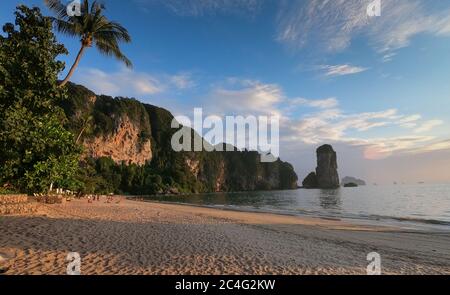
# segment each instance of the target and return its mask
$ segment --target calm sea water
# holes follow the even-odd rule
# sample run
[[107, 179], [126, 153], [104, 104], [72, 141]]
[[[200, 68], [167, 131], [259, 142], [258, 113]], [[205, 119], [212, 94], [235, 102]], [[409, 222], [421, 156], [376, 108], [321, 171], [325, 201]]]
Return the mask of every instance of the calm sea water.
[[386, 223], [399, 225], [408, 228], [436, 228], [450, 230], [450, 185], [425, 185], [364, 186], [353, 188], [341, 188], [337, 190], [307, 190], [303, 189], [288, 191], [226, 193], [203, 194], [197, 195], [166, 197], [149, 197], [145, 200], [182, 203], [236, 210], [265, 212], [294, 215], [308, 215], [328, 218], [355, 219], [372, 223]]

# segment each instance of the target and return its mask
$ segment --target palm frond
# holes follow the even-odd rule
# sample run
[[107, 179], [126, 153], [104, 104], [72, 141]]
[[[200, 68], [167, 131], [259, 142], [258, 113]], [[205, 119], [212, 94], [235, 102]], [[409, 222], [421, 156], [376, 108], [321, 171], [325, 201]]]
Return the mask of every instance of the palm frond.
[[[56, 30], [64, 34], [74, 37], [80, 37], [84, 46], [89, 46], [93, 42], [101, 53], [110, 56], [112, 56], [125, 63], [128, 67], [132, 66], [131, 61], [120, 51], [119, 43], [131, 43], [131, 38], [128, 32], [123, 26], [116, 22], [108, 20], [103, 13], [105, 6], [98, 1], [94, 0], [90, 4], [89, 0], [83, 0], [81, 6], [81, 16], [69, 16], [67, 13], [67, 6], [63, 4], [61, 0], [45, 0], [45, 4], [56, 14], [53, 20]], [[87, 40], [90, 42], [85, 42]]]
[[60, 32], [67, 35], [74, 37], [76, 37], [80, 35], [79, 29], [78, 29], [76, 24], [64, 20], [53, 18], [52, 19], [56, 29]]
[[67, 6], [60, 2], [62, 1], [59, 0], [45, 0], [45, 2], [46, 6], [56, 14], [57, 18], [61, 19], [65, 19], [69, 17], [67, 14]]
[[124, 27], [119, 24], [115, 22], [110, 22], [105, 19], [100, 20], [102, 21], [97, 22], [96, 27], [94, 34], [95, 37], [107, 40], [110, 39], [114, 39], [118, 42], [130, 43], [131, 41], [131, 37], [128, 32]]
[[96, 46], [98, 50], [102, 53], [107, 56], [113, 56], [117, 59], [125, 63], [126, 66], [131, 68], [132, 67], [132, 63], [121, 51], [117, 43], [118, 42], [103, 42], [97, 39], [96, 42]]

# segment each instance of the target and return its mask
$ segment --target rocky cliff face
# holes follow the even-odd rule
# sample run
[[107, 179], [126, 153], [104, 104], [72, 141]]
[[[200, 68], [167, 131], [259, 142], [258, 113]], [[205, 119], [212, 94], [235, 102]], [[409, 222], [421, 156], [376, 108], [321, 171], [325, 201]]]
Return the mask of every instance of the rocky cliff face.
[[[123, 168], [117, 170], [118, 175], [111, 181], [116, 181], [121, 190], [130, 193], [152, 193], [146, 188], [157, 183], [159, 187], [175, 188], [182, 192], [206, 192], [293, 189], [297, 187], [297, 177], [291, 165], [280, 160], [273, 163], [261, 163], [258, 152], [239, 151], [229, 152], [174, 152], [171, 147], [171, 136], [178, 130], [170, 128], [173, 117], [168, 111], [158, 107], [141, 103], [133, 99], [98, 96], [82, 86], [69, 84], [69, 100], [64, 103], [63, 107], [69, 119], [69, 126], [76, 135], [85, 130], [81, 137], [85, 150], [85, 159], [111, 158], [117, 165], [136, 165], [142, 167], [139, 171], [138, 179], [129, 180]], [[198, 136], [193, 130], [193, 136]], [[103, 163], [100, 168], [104, 170]]]
[[317, 149], [317, 165], [316, 172], [318, 184], [320, 188], [331, 189], [340, 187], [339, 181], [339, 177], [337, 169], [337, 158], [336, 153], [333, 149], [331, 145], [323, 145]]
[[302, 184], [303, 188], [305, 188], [309, 189], [320, 188], [319, 187], [316, 174], [315, 172], [311, 172], [303, 181]]
[[140, 137], [140, 128], [132, 122], [128, 116], [124, 116], [117, 119], [115, 128], [111, 133], [94, 137], [87, 138], [83, 140], [83, 145], [85, 148], [85, 155], [94, 158], [109, 157], [117, 163], [122, 163], [143, 165], [152, 160], [152, 152], [150, 138], [142, 141]]
[[303, 182], [303, 188], [310, 188], [333, 189], [340, 187], [339, 181], [339, 177], [337, 169], [337, 156], [331, 145], [324, 145], [320, 147], [316, 150], [317, 158], [317, 163], [316, 172], [313, 172], [308, 175]]

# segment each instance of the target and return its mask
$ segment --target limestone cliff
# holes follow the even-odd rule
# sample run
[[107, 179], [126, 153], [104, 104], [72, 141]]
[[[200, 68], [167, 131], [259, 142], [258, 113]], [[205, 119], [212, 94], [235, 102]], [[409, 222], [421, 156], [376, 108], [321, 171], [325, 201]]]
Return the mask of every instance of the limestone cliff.
[[303, 184], [303, 188], [310, 188], [333, 189], [340, 187], [339, 181], [339, 177], [337, 169], [337, 156], [331, 145], [324, 145], [320, 147], [316, 150], [317, 158], [317, 163], [316, 172], [311, 173], [304, 179]]
[[324, 188], [329, 189], [337, 188], [340, 186], [339, 181], [339, 177], [337, 169], [337, 156], [331, 145], [323, 145], [317, 149], [317, 165], [316, 172], [318, 184], [320, 188]]
[[311, 172], [303, 181], [302, 184], [303, 188], [311, 189], [319, 187], [316, 174], [315, 172]]
[[94, 158], [109, 157], [117, 163], [121, 163], [143, 165], [152, 160], [152, 153], [150, 123], [150, 119], [146, 110], [142, 104], [136, 100], [121, 98], [116, 99], [106, 96], [98, 96], [84, 87], [70, 83], [69, 88], [69, 100], [63, 102], [62, 106], [66, 113], [70, 121], [70, 127], [84, 145], [84, 157], [90, 157]]
[[143, 165], [152, 159], [151, 141], [148, 139], [142, 141], [140, 137], [140, 128], [134, 124], [126, 115], [117, 119], [116, 126], [111, 134], [103, 135], [87, 138], [83, 140], [83, 145], [85, 148], [85, 155], [92, 158], [109, 157], [117, 163], [126, 162], [124, 163]]
[[[102, 95], [97, 95], [82, 86], [69, 84], [69, 100], [62, 105], [69, 119], [69, 126], [75, 135], [79, 135], [85, 149], [85, 161], [97, 173], [85, 176], [91, 179], [101, 178], [98, 187], [107, 187], [111, 190], [135, 194], [144, 194], [160, 192], [206, 192], [293, 189], [297, 187], [297, 177], [291, 165], [280, 160], [273, 163], [261, 163], [257, 152], [242, 151], [226, 152], [174, 152], [171, 147], [171, 137], [177, 130], [171, 128], [172, 114], [165, 109], [142, 103], [134, 99], [122, 98], [114, 98]], [[114, 167], [101, 159], [113, 159]], [[193, 130], [192, 136], [198, 136]], [[102, 160], [100, 164], [96, 159]]]

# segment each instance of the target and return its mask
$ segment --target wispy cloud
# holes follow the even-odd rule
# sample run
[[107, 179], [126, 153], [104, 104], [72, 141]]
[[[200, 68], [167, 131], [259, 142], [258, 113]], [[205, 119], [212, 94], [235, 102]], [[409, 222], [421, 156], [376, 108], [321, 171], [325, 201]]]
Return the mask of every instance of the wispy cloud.
[[335, 98], [331, 98], [316, 100], [309, 99], [303, 98], [296, 98], [289, 101], [289, 105], [292, 106], [300, 106], [302, 105], [315, 108], [327, 109], [337, 107], [339, 103], [337, 99]]
[[153, 95], [173, 90], [185, 90], [196, 86], [195, 82], [190, 73], [178, 73], [173, 75], [167, 74], [152, 74], [134, 71], [126, 68], [122, 68], [114, 72], [107, 72], [94, 68], [80, 68], [73, 77], [74, 82], [81, 84], [87, 87], [97, 93], [114, 96], [134, 96], [140, 98], [144, 98], [149, 95]]
[[446, 139], [446, 140], [437, 141], [427, 145], [419, 149], [414, 149], [409, 152], [413, 153], [419, 153], [437, 151], [446, 150], [450, 150], [450, 139]]
[[284, 95], [281, 87], [276, 84], [267, 84], [254, 80], [230, 78], [221, 85], [215, 85], [205, 100], [205, 105], [215, 113], [228, 114], [237, 114], [241, 115], [252, 114], [256, 115], [261, 114], [276, 115], [280, 115], [279, 105], [284, 99]]
[[146, 73], [135, 72], [124, 68], [116, 72], [107, 72], [94, 68], [81, 68], [76, 73], [73, 80], [77, 83], [79, 83], [87, 87], [97, 93], [115, 96], [127, 94], [138, 95], [150, 95], [162, 92], [164, 88], [161, 82], [157, 78]]
[[398, 124], [402, 127], [408, 128], [412, 128], [416, 127], [418, 123], [417, 123], [422, 117], [421, 115], [417, 114], [413, 115], [404, 117], [397, 121]]
[[[437, 120], [424, 120], [420, 114], [402, 114], [395, 108], [372, 112], [348, 113], [340, 107], [338, 99], [333, 97], [323, 99], [291, 98], [287, 97], [282, 88], [276, 84], [269, 84], [254, 80], [231, 78], [214, 85], [202, 104], [205, 114], [224, 115], [274, 115], [279, 116], [281, 120], [280, 131], [282, 144], [285, 148], [294, 146], [299, 147], [303, 145], [317, 145], [325, 142], [336, 143], [362, 148], [366, 159], [381, 159], [396, 154], [425, 152], [433, 148], [442, 148], [448, 146], [444, 144], [436, 144], [438, 138], [432, 134], [433, 128], [444, 122]], [[388, 129], [391, 137], [380, 137], [379, 134], [385, 134]]]
[[383, 63], [387, 63], [392, 61], [397, 54], [398, 53], [392, 52], [388, 53], [387, 53], [383, 55], [382, 60]]
[[421, 124], [418, 128], [413, 131], [416, 133], [421, 133], [428, 132], [434, 128], [435, 127], [442, 125], [444, 122], [441, 120], [430, 120]]
[[191, 73], [188, 73], [184, 72], [186, 73], [181, 73], [174, 75], [168, 77], [169, 82], [175, 86], [177, 88], [181, 90], [189, 89], [194, 87], [197, 85], [193, 78]]
[[417, 153], [427, 151], [428, 147], [435, 138], [431, 136], [395, 136], [397, 137], [377, 138], [373, 138], [369, 140], [358, 140], [353, 143], [353, 145], [360, 146], [364, 147], [364, 158], [371, 160], [376, 160], [386, 158], [393, 155], [395, 153], [411, 153], [413, 150]]
[[382, 0], [382, 15], [378, 17], [369, 17], [366, 12], [367, 6], [373, 0], [345, 0], [325, 1], [321, 0], [301, 1], [281, 1], [281, 7], [278, 17], [278, 40], [294, 48], [300, 49], [305, 47], [314, 45], [325, 51], [337, 52], [346, 49], [351, 43], [354, 38], [363, 35], [368, 38], [377, 51], [384, 53], [383, 58], [386, 62], [391, 60], [395, 56], [391, 52], [408, 45], [413, 37], [421, 33], [432, 34], [438, 36], [450, 35], [450, 4], [439, 11], [431, 10], [426, 0]]
[[332, 77], [350, 75], [359, 73], [364, 72], [368, 70], [368, 68], [361, 67], [349, 65], [348, 64], [345, 64], [341, 65], [322, 65], [318, 66], [318, 69], [324, 72], [324, 75], [328, 77]]
[[[338, 102], [330, 100], [328, 104], [324, 104], [320, 103], [316, 105], [318, 111], [309, 113], [298, 119], [290, 118], [289, 122], [282, 132], [284, 136], [284, 140], [291, 143], [297, 143], [302, 142], [309, 145], [316, 145], [325, 142], [342, 143], [351, 146], [363, 147], [365, 159], [379, 159], [387, 157], [397, 153], [426, 152], [437, 138], [431, 134], [424, 135], [410, 134], [412, 131], [404, 133], [400, 127], [407, 128], [413, 128], [421, 126], [414, 130], [414, 133], [420, 133], [431, 132], [433, 128], [443, 123], [439, 120], [422, 121], [422, 116], [417, 114], [413, 115], [407, 115], [399, 113], [397, 109], [389, 109], [377, 112], [347, 113], [338, 107]], [[367, 136], [367, 131], [375, 130], [380, 128], [388, 128], [396, 134], [390, 137]], [[447, 145], [442, 144], [438, 147], [444, 147]], [[308, 105], [307, 99], [303, 105]]]
[[324, 141], [349, 141], [354, 139], [348, 137], [346, 133], [353, 130], [358, 131], [367, 131], [374, 128], [388, 125], [400, 117], [396, 109], [391, 109], [379, 112], [370, 112], [351, 114], [347, 114], [337, 108], [330, 108], [306, 115], [299, 120], [293, 120], [290, 128], [293, 133], [291, 133], [291, 139], [300, 141], [311, 144], [317, 144]]
[[192, 16], [194, 17], [206, 15], [225, 14], [253, 14], [259, 11], [262, 4], [262, 0], [134, 0], [142, 9], [146, 10], [155, 5], [160, 4], [164, 5], [174, 13], [181, 16]]

